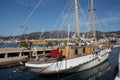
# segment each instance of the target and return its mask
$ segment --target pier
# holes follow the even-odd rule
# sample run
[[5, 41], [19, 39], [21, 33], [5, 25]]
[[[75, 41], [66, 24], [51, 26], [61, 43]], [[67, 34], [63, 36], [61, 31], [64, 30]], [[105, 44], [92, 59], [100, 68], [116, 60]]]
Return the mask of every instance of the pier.
[[35, 57], [36, 55], [39, 56], [43, 55], [43, 52], [47, 53], [51, 52], [49, 51], [53, 49], [52, 48], [48, 48], [44, 47], [46, 48], [40, 47], [34, 47], [30, 49], [24, 48], [1, 48], [0, 51], [0, 68], [7, 67], [15, 65], [18, 65], [29, 60], [31, 57]]
[[[32, 49], [22, 48], [1, 48], [0, 50], [0, 54], [4, 54], [17, 53], [22, 53], [20, 52], [26, 53], [33, 52], [34, 51], [33, 47]], [[38, 47], [35, 49], [39, 52], [42, 52], [44, 49], [42, 47]], [[49, 51], [53, 49], [51, 48], [45, 48], [45, 51]]]

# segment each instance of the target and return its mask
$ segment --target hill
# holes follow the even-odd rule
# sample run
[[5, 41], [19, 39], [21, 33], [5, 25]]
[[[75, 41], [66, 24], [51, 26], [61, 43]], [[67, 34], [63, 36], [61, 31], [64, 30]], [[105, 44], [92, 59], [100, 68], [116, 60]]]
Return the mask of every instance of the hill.
[[[13, 37], [16, 39], [20, 39], [18, 40], [25, 39], [35, 39], [46, 38], [44, 39], [49, 38], [63, 38], [67, 37], [68, 33], [67, 31], [63, 30], [58, 30], [60, 31], [57, 30], [55, 31], [50, 31], [42, 33], [43, 32], [34, 32], [29, 34], [25, 34]], [[116, 31], [106, 32], [96, 31], [97, 37], [98, 39], [106, 37], [120, 37], [120, 31]], [[6, 37], [0, 36], [0, 39], [7, 40], [12, 39], [13, 36], [10, 36]], [[92, 37], [92, 32], [88, 32], [87, 34], [88, 37]], [[70, 32], [70, 37], [72, 37], [75, 33], [76, 32]], [[81, 33], [82, 36], [84, 34], [85, 37], [86, 35], [85, 33]]]

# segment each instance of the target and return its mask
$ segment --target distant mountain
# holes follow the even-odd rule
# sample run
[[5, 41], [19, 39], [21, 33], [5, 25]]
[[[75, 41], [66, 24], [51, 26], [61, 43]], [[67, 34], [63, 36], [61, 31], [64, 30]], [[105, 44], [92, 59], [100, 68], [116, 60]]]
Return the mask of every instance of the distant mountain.
[[[50, 31], [42, 33], [43, 32], [34, 32], [29, 34], [25, 34], [17, 36], [15, 36], [15, 39], [35, 39], [46, 38], [44, 39], [49, 38], [60, 38], [67, 37], [68, 32], [64, 30], [58, 30], [60, 31], [57, 30], [55, 31]], [[1, 38], [5, 40], [12, 39], [13, 36], [9, 36], [7, 37], [6, 37]], [[70, 32], [70, 36], [72, 36], [74, 33], [75, 32]]]
[[[55, 31], [50, 31], [42, 33], [43, 32], [35, 32], [28, 34], [21, 35], [17, 36], [15, 36], [15, 39], [21, 39], [19, 40], [24, 39], [35, 39], [46, 38], [44, 39], [49, 38], [66, 38], [68, 34], [68, 32], [64, 30], [57, 30]], [[116, 31], [106, 32], [96, 31], [97, 36], [97, 40], [98, 39], [106, 37], [116, 37], [114, 36], [119, 37], [120, 37], [120, 31]], [[0, 39], [9, 40], [7, 39], [12, 39], [13, 36], [10, 36], [6, 37], [0, 36]], [[92, 32], [88, 32], [87, 35], [88, 33], [88, 37], [93, 37], [92, 34]], [[75, 33], [76, 32], [70, 32], [70, 37], [72, 37]], [[81, 35], [84, 34], [86, 33], [82, 33]]]

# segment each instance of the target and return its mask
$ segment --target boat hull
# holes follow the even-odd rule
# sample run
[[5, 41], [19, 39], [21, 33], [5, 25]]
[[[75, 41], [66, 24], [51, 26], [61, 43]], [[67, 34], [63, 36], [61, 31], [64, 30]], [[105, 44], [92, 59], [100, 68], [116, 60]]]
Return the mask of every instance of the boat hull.
[[[68, 76], [66, 76], [60, 79], [61, 80], [76, 80], [74, 79], [81, 80], [81, 79], [88, 80], [95, 80], [97, 75], [97, 77], [98, 77], [102, 76], [109, 71], [110, 71], [110, 67], [111, 68], [109, 63], [110, 62], [106, 61], [104, 62], [100, 65], [95, 67], [88, 70], [83, 71], [73, 74], [72, 74]], [[64, 74], [63, 73], [63, 75], [64, 75]]]
[[42, 74], [48, 74], [63, 73], [72, 73], [82, 71], [96, 66], [100, 64], [106, 60], [108, 59], [109, 55], [109, 53], [110, 49], [106, 49], [102, 50], [96, 53], [91, 54], [84, 56], [79, 57], [77, 58], [66, 60], [61, 61], [57, 61], [53, 63], [43, 64], [37, 64], [29, 63], [29, 62], [25, 64], [28, 68], [29, 66], [33, 72], [38, 72]]

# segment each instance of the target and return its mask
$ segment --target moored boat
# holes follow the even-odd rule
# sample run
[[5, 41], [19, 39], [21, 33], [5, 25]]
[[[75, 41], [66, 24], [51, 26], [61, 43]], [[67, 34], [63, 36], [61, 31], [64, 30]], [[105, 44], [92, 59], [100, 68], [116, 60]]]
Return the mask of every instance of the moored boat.
[[[76, 57], [72, 58], [70, 58], [70, 57], [66, 59], [66, 58], [62, 60], [56, 59], [50, 61], [50, 60], [49, 58], [47, 62], [47, 60], [45, 61], [44, 62], [39, 60], [34, 62], [35, 61], [31, 62], [31, 61], [26, 63], [25, 65], [29, 67], [30, 67], [33, 72], [38, 72], [46, 74], [56, 73], [60, 72], [58, 73], [71, 73], [85, 70], [93, 67], [96, 66], [101, 63], [108, 59], [109, 53], [109, 49], [102, 49], [104, 50], [100, 50], [99, 52], [83, 55], [79, 55], [81, 56], [76, 55]], [[44, 58], [43, 60], [45, 60]]]
[[[81, 40], [79, 28], [78, 13], [78, 0], [74, 0], [75, 6], [76, 22], [77, 34], [77, 38], [73, 38], [72, 41], [69, 37], [69, 26], [71, 25], [68, 25], [68, 38], [66, 42], [66, 43], [67, 45], [62, 46], [58, 47], [55, 49], [51, 50], [50, 54], [42, 56], [43, 57], [38, 57], [38, 56], [35, 49], [36, 59], [32, 59], [24, 64], [28, 67], [34, 72], [38, 72], [42, 74], [48, 74], [65, 73], [72, 73], [82, 71], [96, 66], [100, 64], [109, 58], [109, 53], [111, 50], [109, 43], [110, 42], [97, 42], [96, 38], [96, 34], [94, 29], [93, 31], [94, 35], [94, 39], [92, 39], [90, 44], [88, 46], [87, 41], [85, 41]], [[92, 21], [92, 25], [94, 28], [94, 11], [93, 0], [91, 0], [91, 8], [90, 8]], [[76, 43], [73, 45], [71, 45], [67, 44], [72, 42]], [[35, 42], [31, 42], [31, 44], [33, 43]], [[44, 41], [45, 43], [45, 40]], [[83, 43], [85, 44], [82, 44]]]

